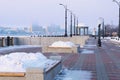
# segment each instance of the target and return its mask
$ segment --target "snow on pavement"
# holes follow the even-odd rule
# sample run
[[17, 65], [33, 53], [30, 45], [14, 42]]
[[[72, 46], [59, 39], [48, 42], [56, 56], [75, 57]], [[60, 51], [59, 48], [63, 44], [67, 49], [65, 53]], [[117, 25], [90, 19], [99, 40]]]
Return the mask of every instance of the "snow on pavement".
[[81, 52], [81, 54], [94, 54], [94, 50], [83, 49]]
[[55, 80], [91, 80], [92, 76], [92, 73], [90, 71], [76, 70], [69, 70], [65, 69], [67, 70], [63, 70], [60, 74], [56, 76]]

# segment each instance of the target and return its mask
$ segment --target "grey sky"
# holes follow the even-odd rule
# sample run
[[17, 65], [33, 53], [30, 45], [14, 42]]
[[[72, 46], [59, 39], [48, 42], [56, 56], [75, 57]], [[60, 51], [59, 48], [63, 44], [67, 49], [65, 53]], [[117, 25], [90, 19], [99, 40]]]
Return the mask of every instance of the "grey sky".
[[[110, 0], [0, 0], [0, 25], [4, 25], [2, 24], [9, 25], [31, 25], [32, 23], [36, 23], [42, 25], [42, 26], [46, 26], [52, 24], [57, 24], [63, 26], [64, 26], [64, 8], [62, 6], [58, 5], [59, 3], [66, 4], [70, 10], [71, 9], [79, 18], [79, 23], [84, 23], [91, 27], [96, 27], [97, 23], [99, 17], [103, 17], [105, 20], [106, 25], [108, 23], [114, 22], [112, 23], [116, 25], [118, 24], [118, 5]], [[69, 12], [68, 14], [68, 19], [69, 17]], [[69, 21], [69, 19], [67, 20]], [[67, 23], [69, 24], [69, 22]]]

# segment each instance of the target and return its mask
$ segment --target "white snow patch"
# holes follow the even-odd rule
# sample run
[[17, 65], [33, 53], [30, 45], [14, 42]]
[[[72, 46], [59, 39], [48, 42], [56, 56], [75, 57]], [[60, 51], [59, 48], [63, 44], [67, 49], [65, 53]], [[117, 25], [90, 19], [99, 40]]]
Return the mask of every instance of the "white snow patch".
[[54, 79], [57, 80], [91, 80], [92, 77], [92, 73], [90, 71], [76, 70], [66, 70], [63, 72], [64, 73], [59, 75]]
[[94, 46], [95, 47], [97, 45], [84, 45], [86, 46], [93, 47]]
[[55, 42], [51, 45], [48, 47], [74, 47], [75, 45], [75, 44], [69, 41], [65, 42], [61, 41], [56, 41], [58, 42]]
[[116, 37], [112, 37], [108, 39], [113, 42], [117, 42], [120, 43], [120, 38]]
[[96, 47], [96, 45], [85, 45], [84, 48], [92, 48]]
[[94, 51], [92, 50], [83, 49], [81, 53], [82, 54], [94, 54]]
[[41, 53], [29, 53], [21, 52], [17, 52], [15, 53], [11, 53], [7, 55], [1, 56], [0, 57], [0, 72], [25, 72], [26, 70], [26, 68], [31, 67], [38, 67], [43, 69], [48, 67], [52, 65], [56, 62], [58, 61], [48, 59]]

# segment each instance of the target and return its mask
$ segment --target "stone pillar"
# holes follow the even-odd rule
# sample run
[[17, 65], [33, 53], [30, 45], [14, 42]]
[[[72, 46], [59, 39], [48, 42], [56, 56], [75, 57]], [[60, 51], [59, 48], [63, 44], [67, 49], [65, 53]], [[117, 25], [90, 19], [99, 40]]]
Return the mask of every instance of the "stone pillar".
[[14, 38], [12, 36], [10, 40], [10, 45], [13, 46], [14, 44]]
[[10, 36], [7, 36], [7, 46], [10, 46]]
[[77, 25], [76, 27], [76, 36], [77, 34]]
[[88, 34], [88, 26], [87, 28], [87, 36]]
[[85, 30], [85, 36], [86, 34], [86, 27], [84, 28]]
[[84, 29], [82, 28], [81, 27], [82, 33], [80, 34], [84, 35]]
[[85, 28], [83, 28], [84, 30], [84, 36], [85, 34]]
[[79, 28], [79, 35], [81, 35], [81, 28]]
[[79, 27], [77, 27], [77, 32], [76, 30], [78, 36], [79, 34]]
[[2, 37], [2, 47], [6, 46], [5, 45], [5, 39], [6, 38]]

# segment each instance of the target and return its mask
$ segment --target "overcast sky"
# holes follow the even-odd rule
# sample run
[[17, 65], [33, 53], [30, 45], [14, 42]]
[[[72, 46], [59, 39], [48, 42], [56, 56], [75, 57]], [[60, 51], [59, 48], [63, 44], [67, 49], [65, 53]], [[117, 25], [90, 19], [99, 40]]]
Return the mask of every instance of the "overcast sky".
[[[60, 25], [63, 27], [64, 27], [64, 10], [63, 6], [60, 6], [59, 3], [65, 4], [70, 9], [79, 17], [79, 23], [84, 23], [89, 26], [92, 27], [96, 27], [98, 20], [99, 17], [103, 17], [105, 21], [105, 24], [111, 24], [118, 25], [118, 5], [110, 0], [0, 0], [0, 25], [25, 25], [27, 26], [33, 24], [33, 23], [43, 25], [41, 26], [46, 26], [51, 24], [55, 24]], [[68, 17], [68, 25], [70, 21]], [[68, 12], [68, 16], [69, 18], [69, 14]]]

